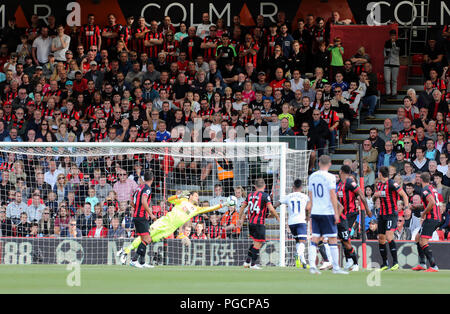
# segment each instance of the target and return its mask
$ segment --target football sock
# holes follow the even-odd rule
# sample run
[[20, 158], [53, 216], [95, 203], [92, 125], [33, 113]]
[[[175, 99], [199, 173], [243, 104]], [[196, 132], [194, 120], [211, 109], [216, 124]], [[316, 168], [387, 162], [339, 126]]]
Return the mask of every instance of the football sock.
[[140, 236], [139, 236], [133, 240], [124, 250], [126, 254], [128, 254], [132, 251], [131, 250], [137, 249], [141, 242], [142, 241]]
[[329, 245], [331, 254], [330, 253], [331, 259], [331, 261], [333, 265], [333, 269], [336, 270], [340, 269], [339, 262], [339, 250], [337, 244], [331, 244]]
[[396, 243], [392, 239], [389, 243], [389, 247], [391, 255], [393, 259], [393, 265], [397, 264], [398, 263], [397, 254]]
[[329, 261], [328, 258], [324, 245], [324, 244], [321, 240], [318, 245], [319, 253], [321, 254], [322, 258], [325, 262], [328, 262]]
[[313, 242], [311, 242], [311, 244], [309, 247], [309, 255], [308, 260], [309, 258], [309, 264], [311, 268], [316, 268], [316, 264], [317, 248], [317, 244]]
[[350, 250], [344, 247], [344, 256], [346, 261], [348, 261], [348, 260], [350, 257]]
[[135, 258], [134, 262], [137, 258], [139, 258], [139, 262], [140, 264], [144, 264], [145, 262], [145, 255], [147, 247], [147, 243], [144, 241], [142, 241], [139, 245], [137, 249]]
[[259, 249], [258, 249], [254, 247], [252, 247], [253, 253], [251, 264], [251, 265], [255, 265], [259, 255]]
[[353, 246], [350, 252], [350, 258], [353, 260], [354, 264], [354, 265], [358, 265], [358, 260], [355, 249], [354, 250]]
[[418, 241], [416, 244], [417, 245], [417, 249], [419, 257], [419, 264], [426, 264], [425, 255], [425, 254], [422, 247], [420, 245]]
[[246, 259], [246, 263], [250, 263], [253, 257], [253, 245], [251, 245], [248, 250], [248, 255]]
[[327, 261], [329, 261], [331, 257], [331, 253], [330, 246], [328, 243], [324, 243], [324, 246], [327, 258]]
[[298, 256], [300, 257], [301, 261], [304, 261], [304, 255], [305, 247], [305, 243], [301, 242], [299, 242], [296, 244], [297, 252]]
[[387, 247], [386, 243], [383, 244], [379, 243], [379, 248], [380, 254], [382, 258], [383, 264], [383, 266], [387, 265]]
[[422, 247], [424, 253], [431, 267], [435, 267], [436, 266], [432, 253], [432, 251], [428, 244], [426, 244], [426, 245]]

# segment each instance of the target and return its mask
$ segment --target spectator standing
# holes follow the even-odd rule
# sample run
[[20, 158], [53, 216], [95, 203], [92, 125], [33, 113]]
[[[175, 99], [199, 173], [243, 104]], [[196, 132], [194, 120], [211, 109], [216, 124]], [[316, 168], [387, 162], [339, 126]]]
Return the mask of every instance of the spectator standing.
[[383, 53], [384, 55], [384, 70], [385, 90], [386, 97], [392, 95], [394, 98], [397, 94], [397, 80], [399, 72], [400, 65], [400, 61], [399, 57], [400, 53], [400, 48], [397, 44], [397, 34], [395, 30], [389, 31], [390, 39], [385, 42]]
[[52, 39], [48, 34], [48, 27], [44, 25], [41, 28], [40, 36], [39, 36], [33, 41], [32, 48], [32, 54], [33, 60], [36, 65], [44, 66], [48, 62], [49, 58], [48, 57], [51, 51]]

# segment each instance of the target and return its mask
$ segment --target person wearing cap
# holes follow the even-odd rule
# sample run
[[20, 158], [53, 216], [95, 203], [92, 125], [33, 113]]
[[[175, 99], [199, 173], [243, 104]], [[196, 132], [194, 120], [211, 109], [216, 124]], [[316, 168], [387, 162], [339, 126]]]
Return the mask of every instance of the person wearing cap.
[[384, 68], [385, 88], [385, 92], [386, 96], [397, 96], [397, 80], [399, 72], [400, 64], [399, 53], [400, 55], [400, 48], [397, 44], [397, 35], [396, 31], [392, 29], [389, 33], [390, 39], [385, 42], [383, 53], [384, 57]]
[[89, 81], [94, 81], [96, 90], [101, 90], [102, 84], [104, 80], [104, 72], [99, 70], [99, 69], [98, 65], [96, 61], [91, 61], [89, 71], [85, 74], [85, 78]]
[[52, 39], [51, 48], [51, 52], [54, 54], [56, 62], [66, 62], [66, 52], [69, 48], [70, 43], [71, 39], [70, 36], [66, 35], [64, 32], [64, 27], [61, 23], [60, 25], [58, 25], [56, 29], [57, 33], [57, 36]]

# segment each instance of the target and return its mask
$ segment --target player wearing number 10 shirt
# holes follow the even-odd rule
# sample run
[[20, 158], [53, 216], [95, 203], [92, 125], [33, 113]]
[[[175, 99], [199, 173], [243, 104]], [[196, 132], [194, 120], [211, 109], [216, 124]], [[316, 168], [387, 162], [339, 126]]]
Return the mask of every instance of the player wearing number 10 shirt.
[[263, 179], [256, 179], [255, 184], [255, 192], [249, 193], [246, 200], [242, 202], [239, 215], [239, 227], [242, 227], [245, 217], [244, 213], [246, 207], [248, 213], [249, 235], [254, 240], [248, 251], [248, 255], [244, 264], [244, 268], [261, 269], [256, 263], [260, 250], [265, 241], [265, 220], [269, 213], [270, 212], [279, 222], [279, 217], [272, 204], [270, 196], [264, 192], [266, 186]]
[[328, 171], [331, 166], [331, 158], [326, 155], [322, 155], [319, 159], [319, 170], [310, 175], [309, 179], [308, 190], [311, 206], [312, 241], [309, 250], [310, 273], [315, 274], [320, 274], [316, 267], [316, 261], [317, 247], [320, 237], [327, 237], [330, 249], [331, 257], [333, 268], [333, 273], [338, 274], [348, 274], [348, 272], [341, 270], [339, 264], [339, 250], [337, 244], [337, 224], [339, 220], [340, 211], [338, 205], [336, 190], [336, 177]]

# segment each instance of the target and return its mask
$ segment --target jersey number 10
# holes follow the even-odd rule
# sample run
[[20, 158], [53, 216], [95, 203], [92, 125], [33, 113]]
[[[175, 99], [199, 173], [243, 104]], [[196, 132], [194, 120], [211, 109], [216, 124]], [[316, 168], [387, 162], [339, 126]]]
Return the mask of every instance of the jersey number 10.
[[312, 184], [313, 188], [314, 196], [317, 197], [318, 197], [322, 198], [324, 194], [324, 192], [323, 185], [319, 183], [317, 186], [314, 183]]

